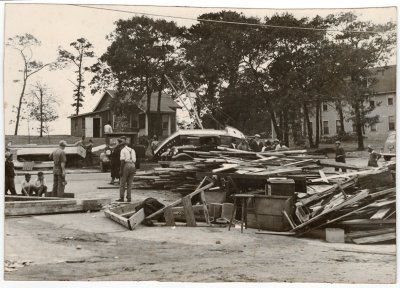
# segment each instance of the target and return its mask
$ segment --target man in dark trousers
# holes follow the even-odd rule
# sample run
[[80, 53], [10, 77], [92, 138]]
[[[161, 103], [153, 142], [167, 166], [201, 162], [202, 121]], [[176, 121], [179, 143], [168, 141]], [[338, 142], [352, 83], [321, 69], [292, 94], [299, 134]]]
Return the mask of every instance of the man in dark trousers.
[[250, 146], [251, 150], [255, 152], [261, 152], [262, 148], [263, 148], [263, 144], [261, 140], [260, 141], [260, 136], [259, 134], [255, 134], [254, 139], [251, 141]]
[[133, 180], [136, 170], [135, 164], [136, 162], [136, 154], [134, 149], [128, 147], [127, 142], [127, 137], [123, 136], [119, 138], [122, 140], [120, 156], [121, 165], [120, 168], [120, 198], [116, 201], [120, 202], [124, 201], [125, 190], [125, 186], [127, 186], [127, 192], [126, 199], [127, 197], [127, 202], [131, 202], [131, 192]]
[[122, 140], [118, 138], [117, 143], [113, 149], [112, 148], [111, 159], [111, 180], [109, 184], [114, 184], [115, 179], [120, 179], [120, 156], [121, 146]]
[[[335, 143], [336, 147], [335, 152], [335, 161], [338, 162], [342, 163], [346, 163], [345, 158], [345, 152], [343, 148], [341, 147], [341, 143], [340, 141], [336, 141]], [[346, 172], [347, 170], [343, 168], [342, 167], [342, 172]], [[339, 171], [339, 168], [335, 168], [335, 171]]]
[[15, 183], [14, 180], [15, 176], [14, 165], [12, 161], [12, 157], [13, 157], [12, 153], [8, 152], [6, 152], [5, 157], [6, 158], [5, 165], [5, 194], [7, 194], [9, 189], [11, 195], [17, 195], [15, 187]]
[[58, 148], [50, 154], [50, 159], [54, 160], [53, 173], [53, 196], [56, 197], [63, 197], [66, 183], [65, 177], [66, 155], [65, 151], [64, 150], [66, 146], [66, 141], [62, 140], [59, 143], [59, 148]]

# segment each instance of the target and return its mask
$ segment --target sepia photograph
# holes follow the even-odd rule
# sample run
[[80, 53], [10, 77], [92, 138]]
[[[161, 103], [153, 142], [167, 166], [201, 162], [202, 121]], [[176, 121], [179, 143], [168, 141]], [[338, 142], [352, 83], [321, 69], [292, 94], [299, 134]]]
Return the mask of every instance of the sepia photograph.
[[[27, 286], [28, 281], [63, 281], [73, 284], [92, 281], [140, 281], [138, 285], [148, 285], [148, 281], [196, 283], [242, 283], [397, 284], [396, 207], [396, 101], [398, 12], [396, 6], [357, 6], [297, 7], [268, 7], [268, 3], [250, 8], [244, 3], [234, 6], [218, 1], [208, 6], [198, 1], [184, 5], [158, 5], [128, 1], [119, 3], [5, 1], [3, 5], [2, 65], [4, 177], [3, 284]], [[42, 282], [54, 287], [63, 282]]]

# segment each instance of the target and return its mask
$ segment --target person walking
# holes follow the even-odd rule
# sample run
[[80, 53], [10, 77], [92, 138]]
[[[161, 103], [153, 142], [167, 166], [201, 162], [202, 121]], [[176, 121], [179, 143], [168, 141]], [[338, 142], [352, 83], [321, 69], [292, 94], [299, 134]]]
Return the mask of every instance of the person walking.
[[120, 168], [120, 198], [116, 201], [120, 202], [124, 201], [125, 190], [125, 186], [127, 186], [127, 191], [126, 196], [127, 202], [131, 202], [131, 192], [134, 174], [135, 174], [136, 170], [135, 164], [136, 160], [136, 154], [134, 149], [128, 147], [125, 135], [120, 138], [122, 140], [120, 156], [121, 165]]
[[369, 157], [368, 166], [371, 167], [378, 167], [378, 163], [377, 162], [381, 157], [382, 155], [374, 150], [374, 149], [372, 145], [367, 145], [369, 154], [370, 152]]
[[87, 144], [85, 148], [86, 152], [86, 156], [85, 158], [86, 162], [86, 166], [90, 167], [92, 165], [93, 159], [92, 149], [93, 147], [93, 143], [92, 139], [90, 139], [88, 145]]
[[67, 144], [66, 141], [62, 140], [59, 143], [59, 148], [58, 148], [50, 154], [50, 159], [54, 160], [53, 173], [53, 197], [63, 197], [65, 187], [66, 183], [65, 177], [66, 155], [65, 151], [64, 151]]
[[16, 189], [15, 188], [15, 184], [14, 180], [15, 176], [14, 165], [12, 160], [13, 154], [9, 152], [6, 152], [5, 155], [5, 194], [8, 194], [8, 191], [10, 191], [11, 195], [17, 195]]
[[[341, 146], [341, 142], [340, 141], [336, 141], [335, 144], [336, 148], [335, 149], [335, 161], [338, 162], [342, 163], [346, 163], [345, 158], [345, 152], [344, 150]], [[347, 170], [348, 169], [342, 168], [342, 172], [346, 172]], [[335, 168], [335, 171], [339, 171], [339, 168]]]

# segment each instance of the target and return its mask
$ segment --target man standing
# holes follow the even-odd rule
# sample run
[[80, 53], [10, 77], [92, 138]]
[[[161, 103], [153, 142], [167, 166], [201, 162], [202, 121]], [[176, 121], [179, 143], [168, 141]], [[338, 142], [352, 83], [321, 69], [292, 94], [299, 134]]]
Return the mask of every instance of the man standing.
[[104, 127], [104, 134], [113, 133], [113, 130], [111, 125], [111, 121], [108, 121], [106, 125]]
[[5, 194], [7, 194], [9, 189], [11, 195], [17, 195], [17, 192], [16, 192], [14, 179], [15, 177], [14, 165], [12, 161], [13, 154], [9, 152], [6, 152], [5, 155], [6, 160], [5, 163]]
[[108, 134], [113, 133], [113, 129], [111, 125], [111, 121], [108, 121], [106, 125], [104, 125], [104, 133], [103, 137], [104, 136], [106, 141], [106, 145], [110, 145], [110, 135]]
[[[336, 141], [335, 143], [336, 147], [335, 152], [335, 161], [338, 162], [342, 163], [346, 163], [345, 158], [345, 152], [343, 148], [341, 147], [341, 143], [340, 141]], [[342, 172], [346, 172], [347, 170], [343, 168], [342, 167]], [[339, 171], [339, 168], [335, 168], [335, 171]]]
[[260, 136], [259, 134], [255, 134], [254, 137], [253, 141], [250, 143], [250, 147], [252, 151], [256, 152], [260, 152], [261, 151], [263, 147], [263, 143], [260, 140]]
[[66, 154], [64, 150], [66, 146], [66, 141], [62, 140], [59, 143], [59, 148], [58, 148], [50, 154], [50, 159], [54, 160], [53, 173], [53, 196], [56, 197], [63, 197], [66, 182], [65, 179]]
[[368, 145], [368, 152], [370, 153], [369, 156], [368, 166], [373, 167], [378, 167], [378, 165], [377, 161], [381, 158], [381, 154], [375, 151], [372, 145]]
[[150, 145], [152, 153], [153, 156], [154, 154], [154, 152], [157, 148], [159, 144], [158, 138], [157, 135], [154, 135], [152, 141]]
[[136, 155], [135, 150], [127, 146], [127, 137], [123, 136], [119, 138], [122, 140], [121, 146], [120, 159], [121, 163], [120, 170], [120, 198], [116, 201], [120, 202], [124, 202], [125, 189], [125, 184], [127, 187], [127, 202], [131, 202], [131, 191], [133, 180], [134, 175], [136, 171], [135, 163], [136, 161]]

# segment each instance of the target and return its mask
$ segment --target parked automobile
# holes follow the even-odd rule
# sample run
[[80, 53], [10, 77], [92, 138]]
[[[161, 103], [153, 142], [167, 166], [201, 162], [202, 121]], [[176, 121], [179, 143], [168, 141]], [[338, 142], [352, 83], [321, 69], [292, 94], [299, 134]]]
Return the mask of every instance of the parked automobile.
[[389, 134], [385, 142], [384, 146], [384, 150], [382, 154], [385, 160], [389, 162], [392, 157], [395, 157], [396, 151], [396, 131], [391, 131], [393, 132], [389, 132]]
[[187, 151], [208, 151], [215, 150], [219, 146], [224, 146], [228, 147], [237, 140], [245, 138], [244, 134], [238, 130], [232, 127], [227, 127], [223, 130], [207, 129], [195, 129], [179, 130], [163, 141], [154, 152], [154, 161], [162, 160], [183, 161], [193, 159], [196, 154]]
[[135, 165], [138, 170], [142, 161], [143, 162], [145, 158], [145, 149], [146, 149], [144, 145], [130, 144], [134, 143], [134, 139], [136, 136], [136, 134], [132, 134], [120, 132], [113, 132], [115, 133], [110, 133], [106, 135], [105, 142], [106, 140], [106, 146], [105, 151], [100, 154], [100, 168], [102, 172], [106, 172], [110, 170], [111, 164], [111, 156], [113, 148], [108, 145], [111, 143], [117, 143], [117, 139], [123, 136], [127, 137], [128, 146], [134, 149], [136, 154], [136, 163]]

